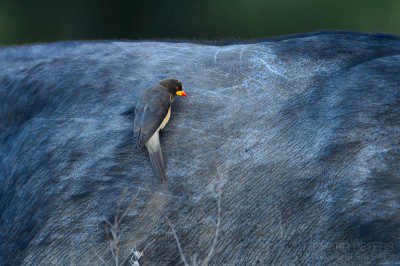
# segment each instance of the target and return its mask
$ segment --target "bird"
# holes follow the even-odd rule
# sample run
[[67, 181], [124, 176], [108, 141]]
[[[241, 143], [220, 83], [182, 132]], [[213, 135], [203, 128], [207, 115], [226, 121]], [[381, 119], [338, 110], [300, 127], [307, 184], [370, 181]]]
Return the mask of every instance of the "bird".
[[171, 114], [171, 105], [175, 96], [187, 97], [186, 93], [182, 88], [182, 84], [178, 79], [172, 78], [168, 78], [161, 81], [155, 86], [143, 90], [137, 103], [135, 108], [134, 131], [134, 146], [139, 149], [146, 145], [148, 151], [153, 170], [156, 176], [164, 183], [167, 179], [165, 172], [163, 158], [159, 136], [159, 131], [163, 129], [169, 121]]

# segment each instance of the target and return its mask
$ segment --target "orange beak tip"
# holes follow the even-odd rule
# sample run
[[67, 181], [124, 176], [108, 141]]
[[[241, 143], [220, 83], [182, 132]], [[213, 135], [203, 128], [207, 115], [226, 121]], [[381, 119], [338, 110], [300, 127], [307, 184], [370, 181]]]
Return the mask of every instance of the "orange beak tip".
[[183, 97], [187, 97], [186, 91], [185, 93], [183, 90], [182, 95]]

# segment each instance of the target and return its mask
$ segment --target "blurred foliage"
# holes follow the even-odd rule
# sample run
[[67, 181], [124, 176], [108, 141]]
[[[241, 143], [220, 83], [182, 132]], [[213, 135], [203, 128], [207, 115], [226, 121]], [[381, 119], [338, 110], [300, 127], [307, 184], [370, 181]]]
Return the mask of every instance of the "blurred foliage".
[[0, 0], [0, 44], [6, 44], [27, 43], [77, 39], [130, 39], [169, 38], [209, 39], [232, 38], [259, 38], [278, 35], [315, 31], [325, 29], [341, 29], [371, 32], [383, 32], [395, 34], [400, 34], [400, 0], [238, 0], [201, 0], [197, 1], [183, 0], [116, 0], [112, 1], [78, 0]]

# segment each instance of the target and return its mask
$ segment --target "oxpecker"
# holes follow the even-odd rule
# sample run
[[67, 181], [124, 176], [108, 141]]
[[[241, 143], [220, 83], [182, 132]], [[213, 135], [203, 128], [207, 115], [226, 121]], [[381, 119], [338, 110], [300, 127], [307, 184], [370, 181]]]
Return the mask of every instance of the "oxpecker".
[[135, 109], [134, 132], [134, 146], [139, 149], [145, 145], [147, 147], [153, 169], [155, 173], [163, 182], [167, 180], [165, 172], [162, 152], [159, 137], [159, 131], [164, 129], [170, 118], [171, 112], [171, 103], [173, 102], [174, 96], [187, 96], [186, 92], [183, 91], [181, 82], [176, 79], [170, 78], [163, 80], [155, 86], [146, 89], [142, 92]]

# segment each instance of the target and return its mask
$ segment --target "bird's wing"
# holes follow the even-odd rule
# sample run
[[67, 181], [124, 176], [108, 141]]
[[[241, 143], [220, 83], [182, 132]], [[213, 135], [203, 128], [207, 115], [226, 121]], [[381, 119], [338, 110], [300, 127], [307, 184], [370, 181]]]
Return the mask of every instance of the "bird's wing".
[[144, 92], [137, 104], [135, 110], [134, 133], [134, 145], [138, 148], [142, 147], [152, 136], [160, 126], [163, 120], [166, 116], [171, 104], [169, 92], [164, 90], [151, 89]]

